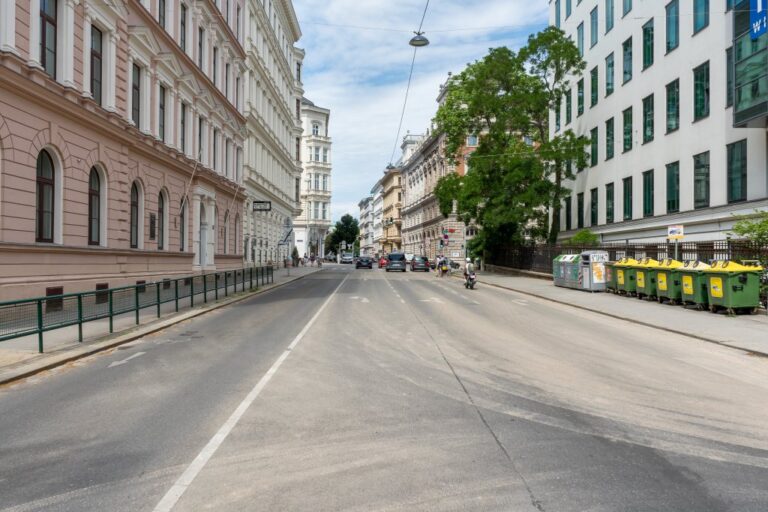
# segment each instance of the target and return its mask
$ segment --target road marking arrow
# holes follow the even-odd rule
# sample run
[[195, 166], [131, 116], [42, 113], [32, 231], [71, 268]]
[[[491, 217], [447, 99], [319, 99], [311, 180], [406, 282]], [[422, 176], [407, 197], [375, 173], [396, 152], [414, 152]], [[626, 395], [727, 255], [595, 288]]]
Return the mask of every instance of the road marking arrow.
[[123, 360], [110, 363], [107, 368], [111, 368], [123, 365], [127, 363], [131, 360], [147, 353], [145, 352], [138, 352]]

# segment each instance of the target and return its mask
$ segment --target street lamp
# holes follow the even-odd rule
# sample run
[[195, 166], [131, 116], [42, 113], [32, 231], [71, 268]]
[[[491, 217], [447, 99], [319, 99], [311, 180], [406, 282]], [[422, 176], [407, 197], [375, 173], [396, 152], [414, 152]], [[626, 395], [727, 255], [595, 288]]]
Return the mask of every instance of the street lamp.
[[409, 44], [412, 46], [417, 48], [424, 47], [430, 44], [429, 40], [424, 36], [424, 32], [419, 31], [413, 33], [417, 34], [410, 40]]

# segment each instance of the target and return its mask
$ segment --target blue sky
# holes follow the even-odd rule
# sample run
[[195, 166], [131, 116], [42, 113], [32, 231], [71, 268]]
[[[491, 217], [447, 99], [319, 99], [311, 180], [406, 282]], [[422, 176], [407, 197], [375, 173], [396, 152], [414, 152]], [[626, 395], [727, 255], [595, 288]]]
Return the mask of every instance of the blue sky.
[[[378, 180], [392, 153], [413, 53], [408, 41], [418, 27], [426, 0], [293, 0], [304, 35], [298, 45], [306, 50], [303, 78], [306, 96], [318, 105], [331, 109], [330, 134], [333, 138], [333, 220], [347, 213], [358, 216], [357, 204]], [[507, 46], [518, 49], [529, 35], [546, 27], [548, 7], [546, 0], [431, 0], [423, 29], [432, 44], [418, 50], [410, 95], [400, 138], [407, 132], [421, 133], [428, 127], [437, 107], [436, 98], [440, 87], [450, 72], [459, 73], [467, 64], [484, 56], [490, 47]]]

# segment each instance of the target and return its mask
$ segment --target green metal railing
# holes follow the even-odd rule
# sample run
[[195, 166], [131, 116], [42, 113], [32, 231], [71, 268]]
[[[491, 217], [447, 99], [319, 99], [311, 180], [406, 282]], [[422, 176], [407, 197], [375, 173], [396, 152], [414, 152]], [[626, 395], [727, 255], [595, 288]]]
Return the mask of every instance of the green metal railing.
[[[233, 293], [245, 291], [274, 282], [274, 268], [270, 267], [252, 267], [206, 274], [201, 274], [173, 279], [166, 279], [156, 282], [93, 291], [0, 302], [0, 341], [33, 335], [38, 335], [38, 349], [41, 354], [44, 349], [44, 332], [78, 325], [78, 341], [83, 342], [83, 324], [94, 320], [109, 319], [109, 332], [114, 333], [114, 318], [119, 315], [134, 312], [136, 325], [140, 323], [140, 310], [155, 307], [157, 316], [161, 317], [161, 305], [174, 302], [175, 311], [179, 311], [181, 300], [189, 298], [189, 308], [200, 302], [216, 301]], [[212, 292], [214, 298], [208, 298]]]

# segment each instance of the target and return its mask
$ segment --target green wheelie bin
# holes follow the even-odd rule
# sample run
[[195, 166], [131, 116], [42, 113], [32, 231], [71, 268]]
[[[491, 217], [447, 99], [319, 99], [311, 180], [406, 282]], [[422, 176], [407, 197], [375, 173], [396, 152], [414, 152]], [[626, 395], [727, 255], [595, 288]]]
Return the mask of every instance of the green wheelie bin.
[[722, 308], [732, 315], [738, 312], [755, 313], [760, 305], [760, 279], [763, 267], [742, 265], [733, 261], [716, 261], [710, 268], [705, 270], [710, 311], [715, 313]]
[[627, 295], [634, 295], [636, 292], [636, 278], [634, 265], [637, 265], [638, 261], [632, 258], [625, 257], [621, 259], [614, 264], [614, 268], [616, 271], [616, 287], [617, 293]]
[[686, 261], [683, 266], [679, 268], [682, 286], [681, 301], [683, 305], [693, 304], [700, 310], [707, 308], [709, 303], [706, 276], [703, 272], [710, 267], [708, 264], [698, 261]]
[[657, 298], [660, 303], [667, 301], [671, 304], [678, 304], [682, 299], [682, 283], [679, 269], [684, 266], [682, 262], [672, 259], [664, 259], [659, 263], [659, 267], [656, 270]]
[[636, 267], [636, 286], [637, 297], [640, 299], [651, 299], [657, 297], [656, 273], [656, 269], [660, 263], [657, 260], [647, 257], [640, 260]]
[[616, 275], [615, 262], [605, 262], [606, 291], [612, 293], [617, 293], [617, 286]]
[[555, 286], [565, 286], [565, 281], [564, 268], [561, 262], [563, 255], [559, 255], [553, 259], [553, 282]]

